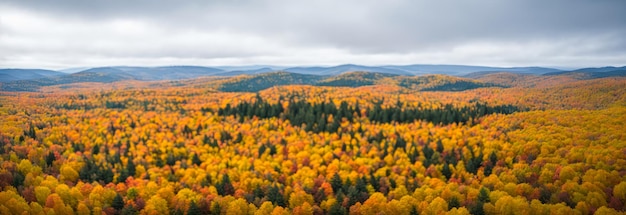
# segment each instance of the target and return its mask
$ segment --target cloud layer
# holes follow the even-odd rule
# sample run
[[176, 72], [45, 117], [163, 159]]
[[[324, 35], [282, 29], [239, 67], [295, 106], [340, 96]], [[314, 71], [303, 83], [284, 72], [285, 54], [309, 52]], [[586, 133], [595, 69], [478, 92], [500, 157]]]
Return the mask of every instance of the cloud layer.
[[76, 0], [54, 1], [0, 1], [0, 67], [33, 67], [57, 69], [71, 67], [117, 65], [240, 65], [263, 64], [294, 65], [326, 65], [352, 63], [372, 65], [389, 64], [461, 64], [507, 66], [551, 66], [576, 67], [626, 64], [626, 2], [618, 0], [588, 1], [584, 0], [514, 1], [487, 0], [469, 1], [418, 1], [404, 0], [376, 1], [371, 0], [355, 1], [300, 1], [274, 0], [252, 1], [243, 0], [227, 1], [86, 1]]

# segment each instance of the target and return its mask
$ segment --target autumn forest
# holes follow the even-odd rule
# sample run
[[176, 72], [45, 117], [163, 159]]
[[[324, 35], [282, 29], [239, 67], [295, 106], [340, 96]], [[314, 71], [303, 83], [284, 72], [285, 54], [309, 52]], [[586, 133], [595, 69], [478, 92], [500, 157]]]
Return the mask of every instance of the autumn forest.
[[106, 83], [82, 82], [45, 86], [29, 92], [0, 91], [0, 214], [582, 214], [617, 214], [626, 212], [626, 77], [583, 77], [575, 75], [524, 75], [509, 73], [491, 73], [468, 79], [443, 75], [419, 76], [390, 76], [371, 73], [350, 73], [313, 83], [311, 78], [280, 72], [230, 77], [205, 77], [172, 81], [119, 81]]

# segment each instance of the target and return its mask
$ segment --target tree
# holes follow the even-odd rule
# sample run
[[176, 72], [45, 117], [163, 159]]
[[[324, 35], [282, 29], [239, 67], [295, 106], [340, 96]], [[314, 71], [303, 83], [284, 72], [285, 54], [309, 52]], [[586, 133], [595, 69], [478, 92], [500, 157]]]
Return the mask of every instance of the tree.
[[446, 180], [449, 180], [451, 177], [452, 173], [448, 163], [445, 163], [444, 161], [443, 167], [441, 173], [445, 176]]
[[60, 167], [61, 180], [64, 180], [74, 182], [79, 178], [79, 174], [70, 166], [68, 165], [64, 165]]
[[265, 201], [267, 202], [263, 202], [259, 208], [255, 213], [255, 215], [260, 215], [271, 214], [274, 209], [274, 207], [271, 202]]
[[131, 155], [128, 159], [127, 166], [128, 173], [129, 175], [134, 177], [136, 173], [136, 167], [133, 160], [134, 159]]
[[[90, 215], [91, 213], [91, 212], [86, 204], [82, 202], [78, 203], [77, 209], [76, 211], [78, 215]], [[127, 215], [129, 213], [122, 213], [123, 215]]]
[[46, 157], [46, 163], [48, 166], [52, 166], [53, 162], [56, 160], [56, 156], [55, 156], [54, 152], [50, 151]]
[[369, 197], [369, 193], [367, 189], [367, 179], [363, 176], [357, 180], [355, 187], [356, 191], [358, 192], [357, 201], [361, 203], [365, 202]]
[[437, 142], [437, 146], [436, 148], [437, 152], [442, 153], [443, 153], [444, 149], [444, 147], [441, 140], [438, 140]]
[[123, 215], [134, 215], [138, 214], [138, 212], [136, 208], [132, 205], [128, 205], [126, 206], [121, 210], [120, 214]]
[[301, 190], [291, 193], [289, 199], [289, 207], [292, 208], [296, 208], [296, 207], [304, 205], [305, 203], [309, 205], [314, 204], [313, 196], [312, 196]]
[[347, 212], [346, 208], [342, 207], [338, 201], [336, 201], [330, 208], [328, 211], [328, 214], [333, 215], [344, 215], [348, 214], [348, 210]]
[[35, 187], [35, 195], [37, 200], [40, 205], [45, 205], [46, 200], [49, 195], [51, 194], [51, 190], [47, 187], [43, 186], [39, 186]]
[[235, 190], [230, 180], [230, 178], [228, 174], [224, 174], [221, 182], [217, 184], [217, 189], [219, 194], [222, 195], [233, 195], [235, 191]]
[[448, 210], [448, 204], [446, 201], [439, 197], [436, 197], [428, 206], [426, 209], [428, 214], [438, 214], [442, 212], [444, 212]]
[[170, 166], [174, 166], [177, 160], [176, 158], [171, 151], [169, 152], [168, 153], [166, 159], [166, 164]]
[[449, 210], [453, 208], [457, 208], [461, 207], [461, 204], [459, 200], [456, 196], [452, 196], [448, 202], [448, 208]]
[[470, 213], [474, 215], [484, 215], [485, 213], [483, 206], [484, 206], [484, 203], [480, 201], [479, 201], [470, 207]]
[[155, 214], [167, 214], [169, 213], [167, 201], [162, 198], [158, 195], [153, 195], [146, 203], [146, 205], [142, 213]]
[[199, 207], [198, 206], [195, 201], [191, 201], [189, 208], [187, 212], [187, 215], [199, 215], [203, 214]]
[[336, 193], [340, 191], [342, 187], [343, 183], [338, 173], [335, 173], [332, 178], [331, 181], [331, 185], [333, 189], [334, 192]]
[[22, 172], [17, 171], [13, 173], [13, 177], [12, 186], [18, 188], [24, 184], [25, 177]]
[[268, 200], [269, 201], [278, 206], [285, 207], [286, 207], [286, 202], [283, 196], [280, 192], [279, 188], [275, 185], [269, 188], [267, 196]]
[[118, 193], [113, 200], [110, 206], [119, 211], [120, 210], [124, 208], [125, 204], [122, 196]]
[[485, 187], [482, 187], [479, 192], [478, 199], [481, 202], [485, 203], [490, 201], [489, 192]]
[[197, 154], [198, 153], [194, 153], [192, 159], [192, 163], [198, 166], [200, 166], [200, 165], [202, 162]]

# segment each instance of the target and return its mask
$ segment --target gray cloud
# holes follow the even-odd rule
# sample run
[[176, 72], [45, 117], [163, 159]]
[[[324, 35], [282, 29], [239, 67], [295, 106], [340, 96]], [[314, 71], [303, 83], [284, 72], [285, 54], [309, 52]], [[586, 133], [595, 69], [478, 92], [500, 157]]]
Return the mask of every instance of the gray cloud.
[[228, 1], [88, 1], [76, 0], [54, 1], [0, 1], [0, 67], [48, 67], [53, 68], [115, 64], [135, 65], [194, 64], [206, 65], [223, 64], [338, 64], [342, 63], [385, 64], [437, 63], [458, 64], [477, 64], [511, 66], [537, 65], [552, 66], [584, 66], [623, 65], [626, 58], [626, 10], [626, 2], [618, 0], [549, 0], [507, 1], [495, 0], [461, 1], [444, 0], [440, 1], [402, 0], [379, 1], [367, 0], [329, 1], [289, 1], [275, 0], [253, 1], [242, 0]]

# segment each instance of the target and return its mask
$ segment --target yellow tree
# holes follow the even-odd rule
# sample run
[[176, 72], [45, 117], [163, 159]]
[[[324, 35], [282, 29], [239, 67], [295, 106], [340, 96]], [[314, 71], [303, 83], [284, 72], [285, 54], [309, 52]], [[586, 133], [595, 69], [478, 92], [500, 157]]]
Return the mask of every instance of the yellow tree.
[[155, 195], [147, 201], [146, 204], [145, 208], [141, 211], [141, 214], [152, 215], [162, 214], [166, 214], [170, 212], [169, 211], [167, 201], [162, 198], [158, 195]]

